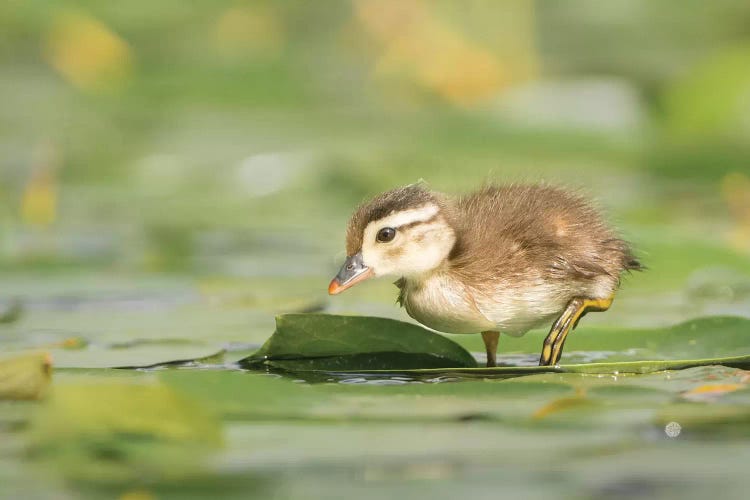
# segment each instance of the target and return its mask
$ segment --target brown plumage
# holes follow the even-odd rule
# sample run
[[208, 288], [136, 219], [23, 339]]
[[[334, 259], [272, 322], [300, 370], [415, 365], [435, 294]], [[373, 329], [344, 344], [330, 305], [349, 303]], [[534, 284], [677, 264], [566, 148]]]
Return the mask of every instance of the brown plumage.
[[453, 222], [458, 228], [459, 239], [450, 257], [451, 268], [468, 280], [484, 280], [499, 273], [513, 273], [521, 278], [526, 270], [533, 267], [543, 271], [545, 278], [556, 280], [586, 280], [606, 275], [617, 279], [623, 271], [641, 268], [627, 244], [607, 225], [589, 203], [579, 196], [555, 187], [544, 185], [510, 185], [506, 186], [488, 186], [477, 192], [458, 198], [455, 204], [457, 215]]
[[362, 240], [366, 226], [371, 222], [381, 219], [394, 212], [420, 207], [431, 202], [440, 203], [438, 198], [442, 198], [430, 192], [421, 184], [413, 184], [385, 192], [360, 205], [351, 217], [347, 226], [346, 245], [347, 255], [353, 255], [362, 249]]
[[[356, 276], [355, 282], [372, 275], [399, 275], [399, 301], [415, 319], [435, 329], [455, 333], [503, 331], [512, 335], [518, 335], [555, 317], [567, 314], [577, 321], [586, 311], [607, 309], [623, 272], [642, 269], [628, 244], [617, 235], [586, 200], [570, 191], [547, 185], [490, 185], [467, 195], [456, 197], [430, 191], [421, 183], [388, 191], [361, 205], [352, 216], [347, 229], [347, 267], [355, 266], [354, 271], [343, 268], [328, 290], [335, 294], [351, 285], [349, 275]], [[551, 332], [542, 354], [542, 362], [557, 362], [570, 325]], [[488, 363], [495, 360], [488, 343]]]

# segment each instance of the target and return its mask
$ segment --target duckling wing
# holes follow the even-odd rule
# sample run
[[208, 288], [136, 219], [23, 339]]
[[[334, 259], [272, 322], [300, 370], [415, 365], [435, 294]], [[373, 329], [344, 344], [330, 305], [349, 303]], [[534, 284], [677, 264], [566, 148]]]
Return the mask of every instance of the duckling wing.
[[543, 185], [511, 185], [507, 186], [490, 186], [459, 199], [456, 204], [458, 241], [450, 259], [455, 269], [466, 276], [470, 283], [509, 280], [520, 283], [536, 280], [557, 280], [590, 281], [608, 277], [618, 280], [622, 271], [641, 268], [633, 256], [628, 244], [617, 236], [591, 204], [576, 194], [559, 188]]

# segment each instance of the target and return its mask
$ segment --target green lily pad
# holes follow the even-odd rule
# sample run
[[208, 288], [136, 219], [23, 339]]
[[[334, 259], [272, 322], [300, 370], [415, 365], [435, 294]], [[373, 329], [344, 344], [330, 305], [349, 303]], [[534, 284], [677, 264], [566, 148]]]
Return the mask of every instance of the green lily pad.
[[[383, 373], [391, 371], [408, 374], [452, 373], [467, 376], [514, 376], [547, 372], [590, 373], [594, 374], [645, 373], [710, 365], [722, 365], [739, 368], [750, 368], [750, 319], [731, 317], [702, 318], [668, 328], [641, 330], [610, 330], [603, 335], [601, 329], [571, 334], [567, 347], [597, 353], [620, 350], [627, 345], [634, 353], [629, 360], [617, 355], [604, 362], [573, 363], [554, 366], [501, 366], [493, 368], [477, 368], [476, 362], [467, 358], [468, 353], [448, 338], [412, 324], [378, 318], [296, 314], [277, 317], [277, 330], [258, 352], [241, 362], [242, 366], [251, 368], [262, 366], [291, 371], [321, 371]], [[528, 354], [537, 354], [545, 332], [534, 332], [516, 344]]]
[[476, 361], [468, 351], [448, 338], [412, 324], [385, 318], [340, 316], [317, 314], [286, 314], [276, 318], [276, 331], [256, 353], [240, 362], [245, 367], [269, 366], [289, 370], [326, 370], [331, 371], [354, 370], [399, 370], [423, 368], [443, 369], [448, 368], [476, 368]]
[[[165, 341], [157, 342], [135, 342], [120, 344], [101, 345], [97, 344], [82, 344], [82, 348], [70, 348], [63, 346], [56, 346], [46, 349], [52, 360], [52, 365], [56, 368], [145, 368], [157, 365], [172, 364], [200, 360], [206, 360], [222, 355], [224, 351], [221, 347], [214, 345], [188, 341]], [[14, 352], [20, 356], [34, 351], [20, 350]]]
[[223, 432], [218, 420], [196, 403], [179, 395], [164, 385], [136, 379], [94, 380], [83, 378], [58, 385], [48, 403], [37, 411], [30, 421], [29, 446], [39, 461], [56, 464], [70, 478], [95, 482], [131, 482], [147, 476], [158, 479], [169, 475], [180, 477], [191, 477], [206, 453], [223, 445]]

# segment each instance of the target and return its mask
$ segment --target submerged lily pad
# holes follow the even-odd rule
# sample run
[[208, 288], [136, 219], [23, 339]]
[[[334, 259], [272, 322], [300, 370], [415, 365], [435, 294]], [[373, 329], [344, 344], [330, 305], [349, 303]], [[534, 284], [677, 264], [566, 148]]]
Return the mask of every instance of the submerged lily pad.
[[269, 366], [289, 370], [398, 370], [424, 368], [476, 368], [476, 362], [469, 352], [448, 338], [412, 324], [385, 318], [340, 316], [317, 314], [286, 314], [276, 318], [276, 331], [256, 353], [240, 362], [245, 367]]
[[[277, 317], [277, 330], [256, 354], [241, 361], [242, 366], [252, 368], [260, 366], [293, 371], [336, 371], [420, 373], [454, 373], [468, 376], [505, 375], [511, 376], [545, 372], [601, 373], [643, 373], [710, 365], [722, 365], [740, 368], [750, 367], [750, 320], [731, 317], [703, 318], [667, 328], [644, 330], [612, 330], [604, 334], [597, 332], [577, 332], [571, 335], [570, 345], [595, 352], [621, 349], [626, 345], [639, 357], [632, 360], [613, 359], [605, 362], [563, 364], [552, 367], [538, 366], [503, 366], [492, 368], [478, 368], [465, 350], [448, 338], [412, 324], [382, 318], [295, 314]], [[534, 332], [517, 344], [529, 354], [537, 354], [544, 332]]]

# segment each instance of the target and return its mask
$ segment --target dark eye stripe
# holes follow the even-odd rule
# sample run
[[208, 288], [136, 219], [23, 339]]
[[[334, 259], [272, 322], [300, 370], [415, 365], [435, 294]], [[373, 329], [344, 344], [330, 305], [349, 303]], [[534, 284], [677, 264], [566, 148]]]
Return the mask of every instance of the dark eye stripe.
[[406, 230], [421, 225], [426, 225], [431, 223], [440, 218], [440, 214], [436, 214], [428, 219], [421, 221], [417, 221], [409, 223], [403, 224], [401, 226], [393, 227], [387, 227], [380, 229], [376, 235], [376, 241], [380, 243], [389, 243], [394, 239], [398, 231]]
[[400, 230], [409, 229], [416, 226], [423, 224], [427, 224], [433, 222], [440, 217], [439, 212], [430, 218], [426, 220], [413, 222], [404, 224], [395, 228], [395, 229]]

